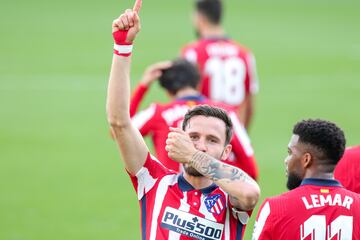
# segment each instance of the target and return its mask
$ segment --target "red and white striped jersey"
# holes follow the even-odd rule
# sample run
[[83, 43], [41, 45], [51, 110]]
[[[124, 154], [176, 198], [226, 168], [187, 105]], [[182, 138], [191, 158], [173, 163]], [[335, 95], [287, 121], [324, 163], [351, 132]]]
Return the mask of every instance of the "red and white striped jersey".
[[278, 196], [266, 199], [262, 205], [258, 214], [253, 234], [253, 240], [334, 240], [360, 240], [360, 195], [343, 188], [337, 180], [308, 178], [303, 180], [302, 184], [295, 189]]
[[344, 155], [340, 161], [338, 163], [335, 168], [334, 174], [334, 178], [340, 181], [343, 186], [347, 189], [354, 192], [359, 193], [360, 193], [360, 146], [355, 146], [357, 147], [351, 147], [346, 149]]
[[159, 161], [148, 154], [146, 161], [144, 165], [135, 176], [131, 176], [132, 181], [135, 188], [140, 205], [141, 211], [141, 219], [142, 239], [147, 240], [188, 240], [193, 239], [216, 240], [225, 240], [242, 239], [245, 227], [251, 212], [241, 212], [233, 210], [229, 200], [229, 195], [215, 184], [203, 189], [194, 189], [185, 179], [182, 174], [178, 174], [164, 167]]
[[210, 99], [216, 101], [220, 101], [238, 108], [244, 100], [247, 95], [252, 95], [257, 93], [259, 88], [258, 83], [255, 59], [250, 50], [227, 38], [205, 38], [199, 40], [184, 47], [181, 52], [182, 57], [184, 57], [189, 61], [198, 65], [201, 75], [200, 92]]
[[[148, 108], [136, 114], [132, 119], [134, 125], [139, 129], [140, 133], [144, 136], [150, 135], [152, 138], [157, 157], [166, 167], [175, 171], [180, 171], [180, 164], [169, 158], [165, 149], [167, 136], [169, 132], [169, 127], [181, 127], [183, 117], [190, 108], [196, 105], [205, 104], [222, 108], [228, 112], [233, 124], [234, 134], [230, 143], [232, 146], [232, 152], [229, 158], [223, 162], [238, 167], [255, 179], [258, 177], [258, 170], [250, 140], [245, 129], [234, 112], [232, 107], [224, 104], [211, 101], [200, 95], [196, 95], [177, 99], [171, 103], [165, 104], [153, 104]], [[146, 92], [140, 86], [134, 92], [131, 103], [131, 115], [135, 113], [138, 106], [142, 98], [142, 97], [138, 95], [142, 95]]]

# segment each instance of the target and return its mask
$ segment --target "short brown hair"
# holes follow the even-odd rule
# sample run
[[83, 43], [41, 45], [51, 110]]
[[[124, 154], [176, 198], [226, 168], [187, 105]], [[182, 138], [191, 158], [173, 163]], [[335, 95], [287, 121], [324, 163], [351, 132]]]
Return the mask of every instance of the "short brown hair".
[[182, 128], [185, 132], [186, 125], [187, 126], [190, 119], [195, 116], [201, 116], [218, 118], [224, 122], [226, 126], [226, 133], [225, 131], [226, 136], [225, 141], [225, 145], [229, 144], [231, 140], [233, 132], [232, 130], [233, 126], [231, 120], [226, 111], [221, 108], [207, 105], [199, 105], [191, 109], [185, 114], [184, 119], [182, 124]]

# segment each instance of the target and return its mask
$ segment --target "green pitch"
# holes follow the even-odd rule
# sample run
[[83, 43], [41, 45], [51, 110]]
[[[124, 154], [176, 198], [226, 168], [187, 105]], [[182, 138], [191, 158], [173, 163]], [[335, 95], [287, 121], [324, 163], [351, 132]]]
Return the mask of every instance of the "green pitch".
[[[112, 52], [111, 21], [126, 8], [132, 6], [133, 0], [117, 1], [28, 1], [20, 0], [1, 3], [0, 18], [0, 234], [0, 240], [127, 239], [140, 239], [138, 203], [129, 179], [123, 168], [115, 145], [109, 137], [105, 111], [105, 93]], [[360, 81], [360, 60], [359, 1], [310, 1], [290, 2], [285, 0], [240, 2], [242, 1], [226, 1], [225, 26], [230, 36], [253, 49], [257, 57], [260, 85], [255, 118], [250, 133], [260, 168], [262, 199], [285, 191], [284, 158], [293, 123], [303, 118], [324, 118], [337, 122], [345, 131], [349, 145], [360, 144]], [[147, 64], [177, 56], [179, 47], [195, 38], [190, 23], [191, 1], [144, 0], [141, 16], [143, 29], [136, 42], [133, 63], [132, 79], [135, 84]], [[165, 101], [167, 97], [155, 86], [147, 98], [147, 102], [154, 100]], [[246, 231], [246, 239], [250, 239], [257, 208]]]

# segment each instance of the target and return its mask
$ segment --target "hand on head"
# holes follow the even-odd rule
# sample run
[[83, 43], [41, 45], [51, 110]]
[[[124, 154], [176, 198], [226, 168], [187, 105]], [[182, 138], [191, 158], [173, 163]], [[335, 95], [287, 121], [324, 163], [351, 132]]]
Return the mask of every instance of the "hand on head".
[[148, 86], [160, 77], [161, 77], [163, 70], [167, 69], [172, 66], [172, 62], [170, 61], [162, 61], [164, 62], [159, 62], [149, 66], [145, 71], [142, 78], [141, 83], [145, 85], [146, 86]]

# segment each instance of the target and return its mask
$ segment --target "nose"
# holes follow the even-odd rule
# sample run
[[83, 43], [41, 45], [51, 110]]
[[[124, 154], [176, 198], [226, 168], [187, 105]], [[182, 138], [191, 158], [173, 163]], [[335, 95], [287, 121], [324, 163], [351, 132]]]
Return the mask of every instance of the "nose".
[[284, 160], [285, 167], [286, 166], [288, 165], [289, 157], [288, 155]]
[[195, 142], [194, 143], [195, 148], [200, 151], [205, 152], [207, 152], [207, 147], [205, 143], [205, 141], [200, 139], [201, 140], [199, 140]]

